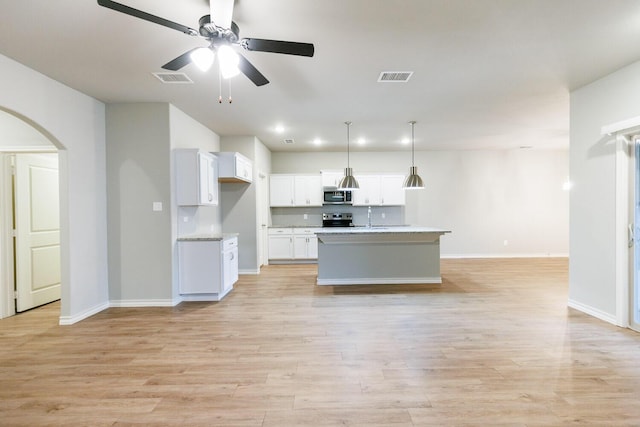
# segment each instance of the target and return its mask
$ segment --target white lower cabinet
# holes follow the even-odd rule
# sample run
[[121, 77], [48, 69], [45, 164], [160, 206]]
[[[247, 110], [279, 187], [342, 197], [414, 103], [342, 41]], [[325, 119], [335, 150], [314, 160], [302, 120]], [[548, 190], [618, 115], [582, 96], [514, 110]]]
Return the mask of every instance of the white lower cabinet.
[[204, 239], [186, 239], [178, 241], [179, 290], [183, 300], [219, 301], [233, 289], [233, 285], [238, 279], [238, 238], [234, 236], [222, 240]]
[[318, 254], [318, 240], [316, 234], [317, 228], [269, 228], [269, 260], [283, 261], [287, 260], [292, 261], [317, 260]]

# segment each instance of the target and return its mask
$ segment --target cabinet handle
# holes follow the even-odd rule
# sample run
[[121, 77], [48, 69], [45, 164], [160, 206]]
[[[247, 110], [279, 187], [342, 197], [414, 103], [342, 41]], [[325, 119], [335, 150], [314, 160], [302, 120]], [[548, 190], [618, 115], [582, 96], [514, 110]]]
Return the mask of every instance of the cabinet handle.
[[234, 260], [235, 257], [233, 252], [231, 252], [230, 255], [230, 260]]
[[213, 200], [213, 197], [211, 193], [209, 193], [208, 196], [208, 200], [211, 201]]

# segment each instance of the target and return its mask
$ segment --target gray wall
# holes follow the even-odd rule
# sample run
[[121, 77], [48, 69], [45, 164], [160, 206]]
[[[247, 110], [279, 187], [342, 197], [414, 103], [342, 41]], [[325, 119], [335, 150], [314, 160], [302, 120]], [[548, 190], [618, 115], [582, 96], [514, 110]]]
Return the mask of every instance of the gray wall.
[[[107, 104], [107, 160], [108, 194], [109, 262], [109, 296], [112, 303], [132, 304], [146, 300], [153, 300], [167, 302], [172, 300], [171, 215], [169, 103], [146, 103], [142, 104]], [[162, 202], [164, 209], [160, 212], [152, 211], [152, 202]]]
[[[462, 151], [416, 151], [415, 163], [426, 185], [424, 190], [407, 191], [403, 221], [410, 225], [439, 227], [453, 231], [441, 239], [442, 255], [450, 257], [538, 256], [568, 256], [569, 196], [562, 184], [569, 178], [568, 150], [528, 150]], [[346, 165], [346, 153], [277, 153], [272, 154], [272, 173], [310, 173], [322, 170], [339, 170]], [[400, 172], [407, 175], [410, 164], [410, 154], [405, 152], [356, 152], [351, 154], [351, 164], [355, 173]], [[394, 208], [374, 208], [374, 222], [382, 222], [378, 215], [383, 210], [390, 211]], [[354, 217], [363, 217], [365, 207], [353, 207]], [[399, 214], [392, 211], [392, 217]]]
[[[111, 104], [107, 106], [107, 153], [109, 240], [109, 295], [112, 305], [172, 305], [179, 302], [177, 275], [176, 237], [181, 235], [221, 230], [219, 207], [177, 208], [175, 200], [172, 148], [200, 148], [210, 151], [217, 151], [219, 147], [218, 136], [168, 103], [135, 103], [130, 104]], [[164, 210], [157, 212], [152, 210], [152, 202], [161, 202]]]
[[640, 115], [640, 66], [639, 62], [572, 92], [570, 105], [571, 145], [570, 153], [571, 177], [575, 184], [571, 196], [571, 230], [570, 287], [569, 292], [570, 304], [614, 322], [616, 315], [615, 202], [616, 193], [615, 178], [615, 144], [600, 134], [602, 126]]
[[222, 137], [221, 142], [221, 151], [238, 152], [242, 154], [253, 161], [253, 182], [249, 184], [245, 183], [221, 183], [222, 228], [224, 232], [232, 232], [239, 233], [239, 269], [241, 273], [258, 273], [260, 268], [258, 254], [260, 241], [259, 236], [260, 229], [259, 218], [259, 196], [258, 191], [259, 179], [259, 172], [268, 173], [270, 161], [270, 153], [258, 139], [252, 136], [240, 136], [236, 137]]

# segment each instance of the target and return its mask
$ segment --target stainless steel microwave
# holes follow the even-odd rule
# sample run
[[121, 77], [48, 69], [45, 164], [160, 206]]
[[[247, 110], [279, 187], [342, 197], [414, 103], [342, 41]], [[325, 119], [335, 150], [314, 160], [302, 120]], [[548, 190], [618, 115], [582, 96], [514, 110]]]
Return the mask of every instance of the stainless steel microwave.
[[347, 190], [341, 190], [336, 187], [324, 187], [323, 192], [324, 196], [323, 200], [323, 204], [328, 205], [348, 205], [352, 204], [352, 192]]

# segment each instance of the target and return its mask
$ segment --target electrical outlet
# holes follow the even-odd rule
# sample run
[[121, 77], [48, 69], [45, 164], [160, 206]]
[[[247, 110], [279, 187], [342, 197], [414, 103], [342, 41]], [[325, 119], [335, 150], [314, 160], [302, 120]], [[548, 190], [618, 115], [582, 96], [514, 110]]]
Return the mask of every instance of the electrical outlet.
[[384, 213], [385, 212], [381, 213], [381, 218], [384, 219], [386, 218], [386, 214]]
[[504, 246], [508, 246], [509, 243], [508, 240], [504, 240], [503, 244]]
[[308, 220], [308, 214], [304, 213], [306, 214], [303, 214], [303, 218], [304, 220]]

